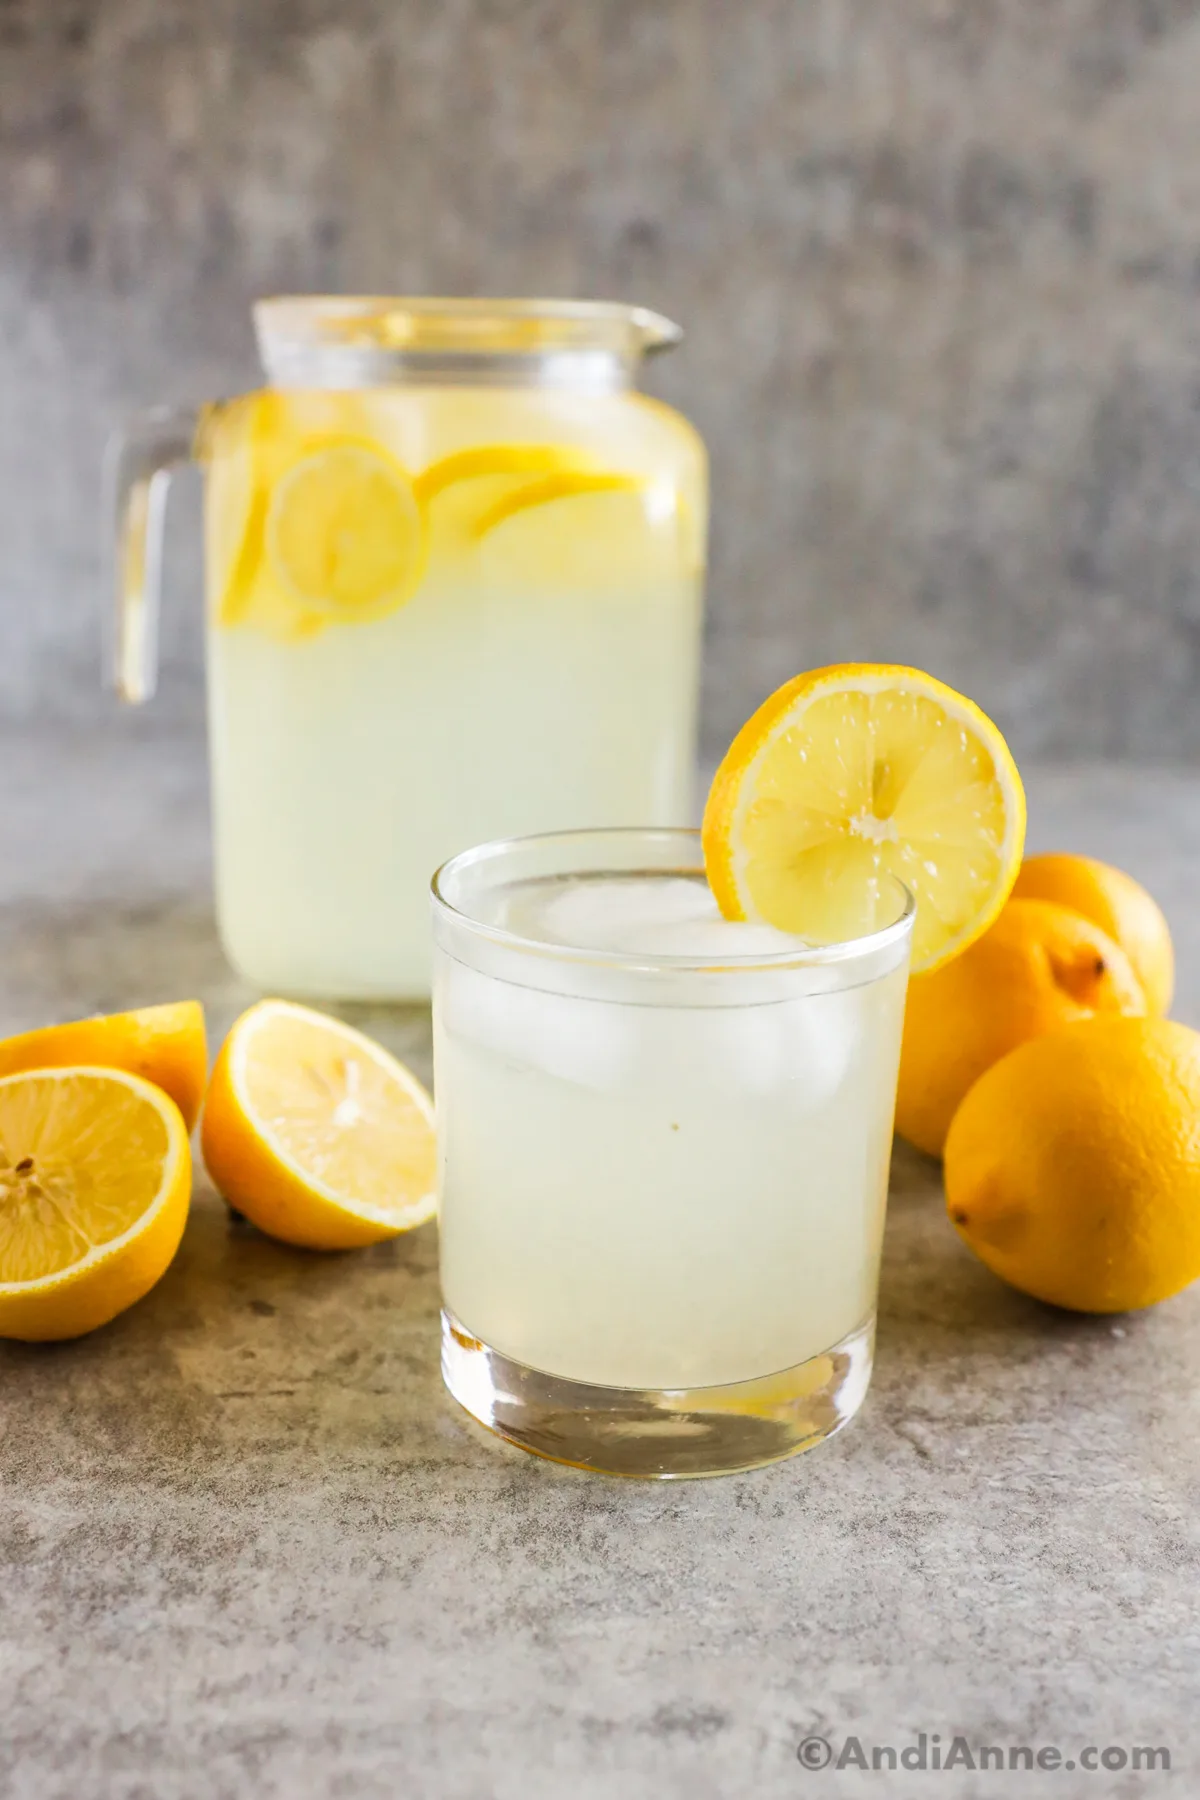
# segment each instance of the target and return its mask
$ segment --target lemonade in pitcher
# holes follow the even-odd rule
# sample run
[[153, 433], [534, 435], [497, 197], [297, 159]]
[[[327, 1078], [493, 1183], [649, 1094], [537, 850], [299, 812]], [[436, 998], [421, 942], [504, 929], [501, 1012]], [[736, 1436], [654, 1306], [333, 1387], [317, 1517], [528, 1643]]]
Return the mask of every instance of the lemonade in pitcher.
[[[571, 826], [685, 823], [690, 807], [705, 527], [705, 458], [698, 436], [678, 414], [632, 389], [640, 355], [678, 335], [663, 320], [627, 307], [540, 303], [285, 300], [262, 304], [256, 318], [271, 387], [202, 409], [192, 445], [206, 472], [207, 658], [218, 916], [232, 962], [262, 987], [345, 998], [418, 996], [428, 991], [427, 882], [440, 861], [480, 840]], [[171, 455], [136, 438], [126, 459], [123, 660], [133, 698], [148, 658], [144, 620], [154, 598], [142, 538], [154, 543], [154, 484]]]

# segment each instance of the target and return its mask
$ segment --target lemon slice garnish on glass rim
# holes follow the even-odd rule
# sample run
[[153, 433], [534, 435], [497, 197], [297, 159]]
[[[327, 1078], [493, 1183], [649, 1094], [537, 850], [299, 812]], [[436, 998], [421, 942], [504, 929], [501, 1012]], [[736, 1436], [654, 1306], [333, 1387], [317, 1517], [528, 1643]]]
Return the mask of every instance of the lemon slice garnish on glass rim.
[[414, 592], [424, 567], [426, 548], [425, 516], [406, 471], [372, 443], [348, 440], [324, 444], [290, 467], [275, 485], [266, 524], [266, 547], [272, 564], [281, 581], [303, 605], [342, 619], [374, 619], [397, 608]]
[[974, 703], [920, 670], [885, 665], [845, 664], [801, 674], [772, 695], [739, 732], [714, 778], [704, 815], [703, 842], [708, 879], [725, 917], [759, 920], [816, 942], [841, 942], [877, 930], [896, 916], [893, 875], [907, 886], [916, 901], [913, 970], [930, 970], [962, 951], [988, 928], [1005, 902], [1020, 867], [1025, 827], [1025, 799], [1019, 773], [1000, 731]]

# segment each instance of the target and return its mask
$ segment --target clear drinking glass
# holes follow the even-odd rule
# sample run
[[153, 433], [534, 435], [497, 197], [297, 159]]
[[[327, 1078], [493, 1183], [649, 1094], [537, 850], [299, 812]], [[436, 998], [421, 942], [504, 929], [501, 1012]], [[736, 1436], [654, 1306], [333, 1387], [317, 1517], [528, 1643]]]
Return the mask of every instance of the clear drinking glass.
[[258, 986], [332, 998], [417, 998], [429, 994], [428, 881], [439, 862], [482, 839], [584, 824], [686, 823], [690, 815], [705, 536], [706, 466], [701, 439], [677, 412], [635, 391], [642, 357], [678, 341], [679, 328], [640, 307], [591, 302], [301, 297], [260, 302], [254, 318], [268, 385], [248, 395], [138, 421], [112, 460], [117, 543], [117, 684], [125, 700], [140, 703], [154, 691], [164, 502], [171, 470], [193, 457], [205, 467], [206, 647], [218, 921], [230, 960]]
[[869, 1377], [913, 905], [898, 883], [893, 921], [856, 942], [749, 956], [624, 953], [522, 934], [530, 898], [600, 880], [636, 884], [680, 877], [705, 886], [698, 833], [641, 829], [557, 834], [475, 848], [442, 867], [433, 885], [435, 1072], [440, 1154], [444, 1380], [452, 1395], [481, 1422], [522, 1447], [590, 1469], [660, 1478], [728, 1472], [784, 1457], [830, 1435], [859, 1408]]

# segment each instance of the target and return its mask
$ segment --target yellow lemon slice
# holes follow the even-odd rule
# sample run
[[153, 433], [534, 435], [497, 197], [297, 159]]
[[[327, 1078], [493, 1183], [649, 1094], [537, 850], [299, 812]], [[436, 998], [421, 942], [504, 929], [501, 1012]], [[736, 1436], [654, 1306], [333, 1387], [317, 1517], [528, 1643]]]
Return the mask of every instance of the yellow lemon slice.
[[256, 496], [251, 449], [255, 409], [244, 397], [234, 400], [206, 404], [201, 408], [192, 450], [194, 460], [205, 470], [205, 550], [206, 578], [210, 593], [218, 597], [213, 608], [216, 617], [234, 622], [241, 608], [246, 571], [245, 562]]
[[559, 472], [507, 486], [490, 494], [474, 512], [468, 528], [468, 547], [477, 553], [480, 576], [494, 592], [509, 590], [555, 602], [564, 591], [609, 596], [616, 602], [634, 603], [637, 596], [653, 596], [655, 603], [665, 602], [692, 578], [681, 521], [681, 496], [669, 481], [654, 481], [633, 473], [597, 470]]
[[558, 501], [591, 494], [638, 492], [645, 484], [640, 478], [623, 474], [561, 470], [523, 484], [493, 501], [475, 522], [475, 535], [481, 538], [517, 514]]
[[169, 1094], [179, 1108], [190, 1132], [199, 1114], [207, 1076], [207, 1048], [203, 1008], [198, 1001], [184, 1001], [45, 1027], [0, 1041], [0, 1077], [29, 1070], [84, 1065], [123, 1069], [146, 1079]]
[[898, 666], [846, 664], [803, 674], [776, 691], [742, 728], [717, 772], [704, 813], [703, 837], [707, 876], [724, 915], [737, 919], [757, 919], [820, 943], [849, 939], [877, 929], [895, 915], [894, 889], [886, 876], [898, 877], [916, 898], [913, 969], [929, 970], [947, 961], [982, 934], [1000, 911], [1019, 870], [1025, 831], [1025, 798], [1016, 765], [998, 728], [970, 701], [927, 674]]
[[205, 555], [215, 618], [225, 626], [241, 624], [252, 613], [255, 578], [261, 561], [269, 497], [268, 467], [272, 448], [285, 440], [282, 397], [269, 391], [209, 405], [202, 412], [194, 453], [206, 472]]
[[432, 557], [442, 560], [474, 559], [482, 531], [490, 530], [489, 519], [497, 507], [503, 508], [514, 496], [545, 482], [585, 480], [597, 472], [595, 456], [574, 446], [549, 443], [498, 442], [475, 445], [440, 458], [415, 478], [414, 488], [419, 504], [428, 508]]
[[266, 523], [266, 550], [276, 573], [295, 598], [308, 607], [340, 619], [374, 619], [395, 609], [411, 595], [420, 579], [425, 559], [424, 516], [406, 472], [371, 443], [347, 441], [325, 445], [292, 466], [274, 486]]
[[380, 1241], [422, 1224], [436, 1214], [436, 1154], [431, 1097], [408, 1069], [374, 1041], [329, 1016], [289, 1002], [266, 999], [241, 1016], [228, 1035], [213, 1072], [202, 1127], [203, 1158], [215, 1185], [230, 1204], [268, 1234], [287, 1242], [316, 1249], [348, 1249]]
[[0, 1082], [0, 1336], [38, 1342], [76, 1337], [108, 1322], [148, 1292], [171, 1262], [183, 1232], [189, 1206], [191, 1164], [186, 1125], [174, 1101], [152, 1083], [122, 1070], [70, 1065], [10, 1075]]
[[587, 453], [570, 446], [549, 444], [501, 442], [474, 446], [449, 454], [429, 466], [415, 478], [413, 486], [418, 503], [424, 507], [447, 489], [465, 482], [500, 476], [525, 477], [594, 467], [594, 459]]

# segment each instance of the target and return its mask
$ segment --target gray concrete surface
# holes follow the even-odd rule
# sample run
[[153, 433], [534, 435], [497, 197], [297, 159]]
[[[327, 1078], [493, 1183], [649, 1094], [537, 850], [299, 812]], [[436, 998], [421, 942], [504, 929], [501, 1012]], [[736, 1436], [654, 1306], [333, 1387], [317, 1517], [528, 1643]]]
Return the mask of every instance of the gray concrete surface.
[[[887, 1237], [876, 1380], [861, 1418], [838, 1439], [789, 1464], [745, 1477], [668, 1488], [588, 1478], [514, 1453], [467, 1424], [438, 1386], [434, 1231], [354, 1257], [304, 1256], [234, 1226], [202, 1180], [179, 1258], [148, 1300], [88, 1341], [55, 1348], [0, 1347], [0, 1793], [15, 1800], [384, 1800], [642, 1800], [885, 1794], [905, 1800], [1125, 1800], [1200, 1788], [1198, 1573], [1200, 1291], [1118, 1321], [1060, 1316], [1007, 1290], [969, 1257], [943, 1219], [934, 1166], [898, 1149]], [[207, 905], [204, 774], [191, 748], [153, 743], [124, 720], [100, 735], [1, 738], [0, 1032], [105, 1007], [200, 993], [216, 1037], [248, 997], [224, 968]], [[1032, 841], [1105, 854], [1135, 869], [1163, 898], [1181, 948], [1180, 1016], [1200, 1023], [1200, 780], [1184, 772], [1093, 767], [1031, 774]], [[1170, 1748], [1173, 1773], [868, 1773], [802, 1768], [796, 1750], [808, 1734], [906, 1749], [921, 1731], [975, 1746]], [[425, 1016], [360, 1010], [354, 1015], [425, 1067]]]
[[[1195, 95], [1200, 74], [1200, 4], [1187, 0], [535, 0], [209, 0], [3, 0], [0, 40], [0, 709], [100, 717], [96, 675], [98, 457], [106, 431], [132, 406], [220, 394], [254, 381], [247, 306], [255, 295], [281, 289], [562, 293], [638, 298], [681, 318], [691, 339], [654, 381], [696, 419], [712, 444], [716, 501], [706, 730], [714, 754], [761, 696], [798, 667], [848, 654], [910, 659], [960, 681], [1000, 718], [1024, 754], [1192, 757], [1200, 746], [1200, 710], [1192, 703], [1200, 651], [1200, 328], [1195, 295], [1200, 222]], [[179, 560], [160, 719], [198, 716], [199, 641], [194, 541]], [[180, 545], [193, 529], [194, 495], [179, 507]]]

